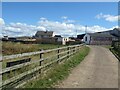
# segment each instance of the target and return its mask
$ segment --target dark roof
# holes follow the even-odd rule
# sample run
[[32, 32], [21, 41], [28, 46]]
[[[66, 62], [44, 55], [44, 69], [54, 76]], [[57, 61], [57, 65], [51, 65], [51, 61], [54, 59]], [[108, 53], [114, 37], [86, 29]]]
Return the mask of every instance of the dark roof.
[[113, 35], [117, 37], [120, 37], [120, 28], [116, 28], [112, 30], [111, 33]]
[[37, 31], [36, 35], [38, 36], [41, 35], [48, 35], [52, 36], [53, 35], [53, 31]]
[[110, 34], [100, 33], [88, 33], [90, 36], [95, 37], [115, 37]]
[[27, 36], [22, 36], [20, 37], [15, 37], [18, 39], [28, 39], [33, 37]]
[[115, 28], [112, 30], [116, 30], [120, 31], [120, 28]]
[[53, 37], [61, 37], [61, 35], [56, 35]]
[[84, 34], [79, 34], [81, 35], [77, 35], [78, 40], [79, 39], [84, 39], [82, 38], [86, 35]]

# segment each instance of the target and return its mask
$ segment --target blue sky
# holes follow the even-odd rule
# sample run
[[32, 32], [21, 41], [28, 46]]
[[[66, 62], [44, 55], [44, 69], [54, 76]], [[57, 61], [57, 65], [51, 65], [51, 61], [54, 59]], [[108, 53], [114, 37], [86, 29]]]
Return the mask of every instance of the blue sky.
[[[117, 21], [113, 20], [118, 14], [118, 3], [116, 2], [74, 2], [76, 3], [70, 2], [55, 2], [57, 3], [51, 2], [13, 2], [3, 2], [2, 5], [2, 19], [4, 20], [5, 24], [10, 26], [12, 24], [10, 23], [18, 24], [16, 23], [21, 24], [37, 26], [42, 26], [42, 27], [46, 28], [44, 24], [43, 26], [41, 25], [41, 17], [43, 21], [43, 19], [43, 18], [47, 20], [50, 25], [50, 23], [54, 24], [56, 22], [63, 24], [65, 20], [70, 21], [70, 22], [65, 25], [73, 25], [78, 26], [78, 25], [82, 27], [83, 26], [87, 25], [88, 27], [92, 27], [97, 26], [108, 29], [113, 27], [116, 26], [117, 26]], [[35, 29], [34, 33], [36, 31]], [[12, 31], [14, 32], [13, 29]], [[10, 31], [9, 29], [8, 31]], [[74, 29], [73, 31], [75, 31]], [[60, 31], [59, 32], [60, 34]], [[43, 24], [43, 22], [42, 23]]]

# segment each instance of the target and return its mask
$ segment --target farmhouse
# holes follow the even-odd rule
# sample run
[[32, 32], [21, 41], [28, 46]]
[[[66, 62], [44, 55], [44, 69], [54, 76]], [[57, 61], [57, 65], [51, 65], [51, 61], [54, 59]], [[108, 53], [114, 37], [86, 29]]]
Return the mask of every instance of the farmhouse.
[[35, 33], [35, 38], [47, 38], [54, 37], [54, 35], [53, 31], [37, 31], [36, 35]]
[[55, 35], [54, 38], [55, 38], [57, 43], [64, 45], [66, 45], [66, 44], [69, 40], [69, 38], [67, 37], [63, 37], [60, 35]]
[[112, 41], [116, 38], [110, 34], [102, 33], [98, 32], [100, 33], [88, 33], [84, 36], [83, 40], [86, 44], [95, 45], [111, 45]]
[[34, 37], [36, 38], [37, 43], [48, 44], [59, 44], [66, 45], [66, 41], [67, 42], [70, 40], [68, 38], [62, 37], [60, 36], [62, 35], [54, 35], [54, 32], [52, 31], [37, 31], [37, 32]]

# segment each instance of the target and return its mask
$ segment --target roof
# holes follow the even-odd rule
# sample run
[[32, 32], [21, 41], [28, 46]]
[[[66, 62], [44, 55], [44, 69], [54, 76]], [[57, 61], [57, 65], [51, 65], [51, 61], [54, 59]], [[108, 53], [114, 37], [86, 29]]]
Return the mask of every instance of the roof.
[[84, 39], [82, 38], [86, 35], [84, 34], [79, 34], [81, 35], [77, 35], [78, 40], [79, 39]]
[[120, 28], [115, 28], [112, 30], [116, 30], [120, 31]]
[[61, 35], [56, 35], [53, 37], [61, 37]]
[[48, 35], [52, 36], [53, 35], [53, 31], [37, 31], [36, 35], [38, 36], [41, 35]]
[[27, 36], [22, 36], [20, 37], [15, 37], [18, 39], [28, 39], [33, 37]]
[[99, 33], [86, 33], [93, 37], [115, 37], [111, 35], [111, 34]]

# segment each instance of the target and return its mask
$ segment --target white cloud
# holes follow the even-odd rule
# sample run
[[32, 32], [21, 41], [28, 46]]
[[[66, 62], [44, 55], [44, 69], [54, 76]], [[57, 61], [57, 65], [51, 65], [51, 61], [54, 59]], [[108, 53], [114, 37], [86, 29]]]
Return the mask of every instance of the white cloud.
[[0, 18], [0, 37], [2, 37], [2, 28], [5, 24], [4, 19]]
[[60, 17], [63, 19], [67, 19], [69, 17], [65, 16]]
[[4, 20], [1, 18], [0, 19], [0, 26], [5, 24]]
[[[60, 22], [45, 20], [47, 21], [41, 21], [40, 20], [39, 25], [47, 29], [48, 30], [56, 32], [57, 34], [66, 35], [71, 35], [69, 36], [74, 35], [76, 35], [76, 30], [78, 34], [83, 33], [85, 33], [85, 26], [81, 25], [77, 25], [72, 23], [73, 24], [70, 23]], [[101, 26], [95, 25], [94, 26], [88, 27], [87, 28], [87, 32], [89, 33], [94, 32], [98, 32], [102, 31], [111, 30], [111, 28], [106, 28]]]
[[116, 16], [107, 14], [103, 15], [105, 14], [101, 13], [95, 16], [97, 17], [95, 18], [100, 19], [105, 19], [105, 20], [110, 22], [114, 22], [118, 21], [118, 18], [120, 21], [120, 16]]
[[67, 19], [69, 18], [66, 16], [63, 16], [60, 18], [63, 19], [64, 24], [65, 23], [74, 23], [76, 21], [74, 20]]
[[36, 32], [36, 31], [40, 30], [44, 30], [44, 27], [36, 26], [32, 25], [28, 25], [24, 23], [10, 23], [9, 25], [3, 26], [3, 27], [2, 31], [3, 35], [14, 36], [33, 36]]
[[[38, 25], [30, 25], [23, 23], [17, 22], [19, 23], [11, 23], [7, 25], [3, 25], [3, 32], [2, 30], [3, 34], [3, 35], [14, 36], [31, 36], [35, 35], [36, 32], [41, 30], [43, 31], [47, 30], [49, 31], [53, 31], [56, 33], [54, 34], [59, 34], [63, 36], [75, 36], [76, 34], [76, 30], [77, 32], [77, 34], [85, 33], [85, 26], [81, 25], [77, 25], [73, 23], [67, 23], [63, 21], [63, 22], [54, 21], [50, 21], [45, 18], [41, 18], [39, 22], [38, 21]], [[92, 32], [98, 32], [103, 31], [110, 30], [114, 27], [110, 28], [107, 28], [96, 25], [88, 27], [87, 28], [87, 32], [91, 33]]]

